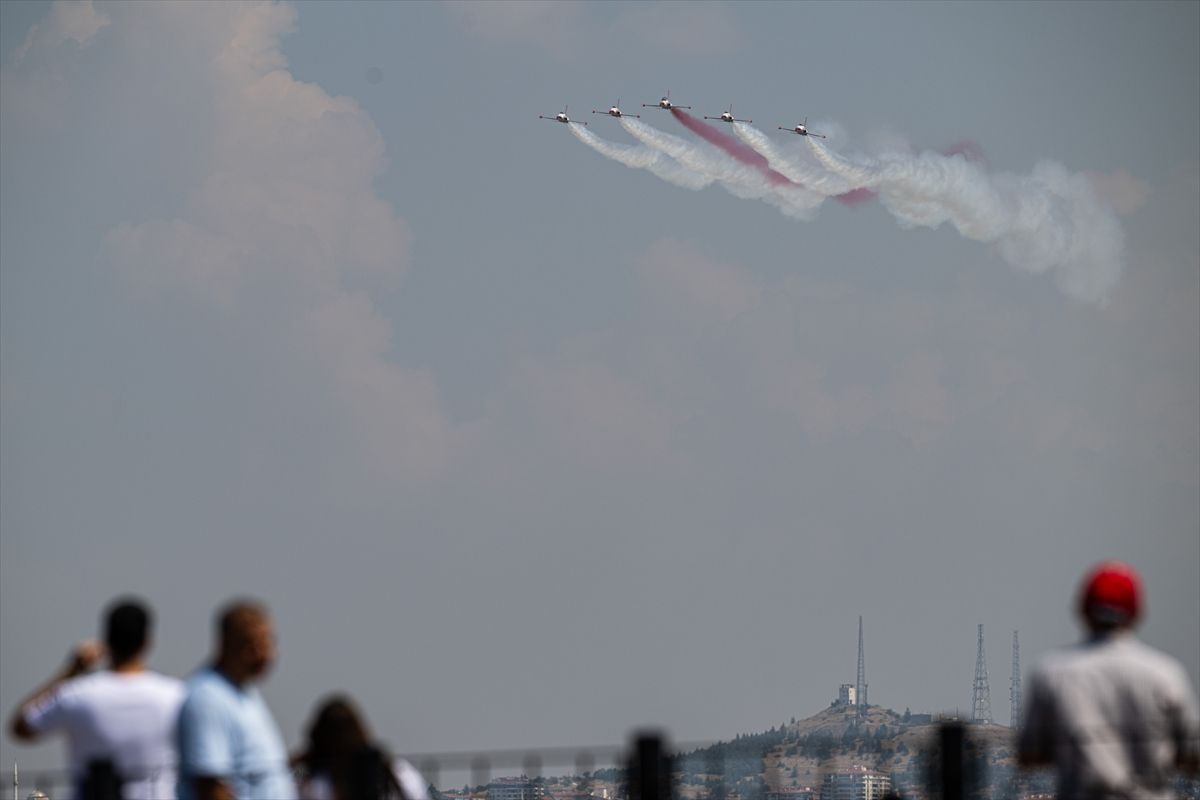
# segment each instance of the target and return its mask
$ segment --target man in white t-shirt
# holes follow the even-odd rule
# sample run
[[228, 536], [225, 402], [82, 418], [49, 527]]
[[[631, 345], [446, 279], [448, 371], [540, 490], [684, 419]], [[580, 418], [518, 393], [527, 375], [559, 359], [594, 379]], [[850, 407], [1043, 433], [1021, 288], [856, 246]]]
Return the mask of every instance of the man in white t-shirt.
[[[127, 800], [168, 800], [175, 797], [175, 759], [173, 747], [173, 729], [183, 697], [183, 682], [149, 670], [145, 662], [153, 619], [147, 606], [136, 599], [121, 599], [106, 611], [104, 644], [87, 640], [76, 647], [64, 669], [20, 704], [12, 717], [11, 732], [19, 740], [34, 741], [49, 732], [62, 731], [67, 739], [70, 764], [76, 798], [108, 790], [95, 782], [105, 780], [105, 764], [121, 784], [121, 796]], [[110, 667], [107, 671], [90, 672], [107, 651]]]
[[1120, 562], [1106, 562], [1096, 566], [1084, 580], [1079, 599], [1079, 612], [1089, 633], [1084, 643], [1051, 653], [1042, 660], [1033, 673], [1026, 712], [1018, 737], [1018, 758], [1024, 766], [1055, 765], [1059, 778], [1058, 796], [1064, 800], [1168, 800], [1174, 796], [1171, 783], [1177, 771], [1195, 773], [1200, 767], [1200, 709], [1184, 666], [1175, 659], [1139, 641], [1132, 632], [1141, 615], [1141, 581], [1131, 566]]

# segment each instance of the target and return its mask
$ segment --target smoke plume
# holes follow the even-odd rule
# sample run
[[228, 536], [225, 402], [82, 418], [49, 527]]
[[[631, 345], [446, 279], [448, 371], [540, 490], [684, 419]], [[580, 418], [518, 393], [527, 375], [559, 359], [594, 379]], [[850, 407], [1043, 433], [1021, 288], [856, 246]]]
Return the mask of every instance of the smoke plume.
[[786, 215], [803, 220], [811, 219], [824, 198], [818, 194], [784, 180], [782, 184], [772, 184], [759, 168], [735, 160], [715, 147], [695, 143], [659, 130], [636, 119], [622, 117], [621, 122], [627, 132], [644, 144], [669, 156], [687, 168], [710, 177], [736, 196], [745, 199], [760, 199], [778, 208]]
[[[723, 151], [731, 157], [762, 172], [772, 186], [789, 185], [812, 189], [806, 181], [778, 169], [764, 153], [745, 142], [732, 137], [677, 108], [672, 108], [671, 112], [678, 121], [694, 133]], [[855, 206], [870, 200], [874, 195], [869, 190], [859, 189], [851, 189], [841, 193], [825, 194], [848, 206]], [[736, 121], [731, 124], [740, 135], [742, 130], [755, 130], [746, 123]]]
[[584, 125], [569, 123], [568, 127], [577, 138], [601, 154], [630, 168], [646, 170], [668, 182], [687, 189], [698, 190], [710, 185], [714, 179], [707, 175], [687, 169], [678, 162], [660, 151], [646, 146], [636, 146], [622, 145], [604, 140], [594, 134]]
[[1072, 174], [1060, 164], [1048, 160], [1037, 163], [1029, 175], [986, 172], [982, 164], [969, 160], [964, 153], [945, 155], [928, 151], [917, 154], [893, 153], [874, 158], [844, 156], [810, 137], [809, 146], [822, 166], [857, 187], [871, 189], [902, 226], [936, 227], [947, 222], [968, 239], [995, 244], [1002, 258], [1010, 265], [1034, 273], [1052, 272], [1065, 293], [1085, 302], [1103, 304], [1119, 278], [1123, 265], [1124, 234], [1113, 211], [1097, 199], [1087, 174]]
[[859, 205], [873, 198], [874, 194], [870, 189], [853, 187], [848, 181], [816, 164], [784, 155], [764, 133], [746, 123], [734, 122], [733, 129], [744, 143], [741, 147], [747, 146], [774, 171], [776, 170], [794, 184], [802, 185], [827, 197], [832, 197], [847, 206]]
[[[773, 169], [762, 155], [746, 145], [677, 108], [671, 108], [670, 113], [688, 129], [702, 138], [725, 152], [731, 157], [760, 171], [767, 179], [770, 184], [776, 186], [796, 183]], [[733, 123], [739, 125], [745, 123]]]
[[621, 117], [621, 124], [641, 145], [619, 145], [601, 139], [579, 125], [569, 126], [576, 137], [607, 157], [634, 168], [646, 169], [673, 184], [696, 190], [715, 182], [739, 198], [761, 200], [800, 220], [811, 220], [826, 197], [852, 206], [876, 196], [902, 227], [937, 227], [947, 222], [966, 238], [995, 245], [1001, 257], [1012, 266], [1036, 274], [1052, 272], [1063, 292], [1083, 302], [1104, 304], [1123, 268], [1124, 234], [1113, 209], [1099, 199], [1089, 175], [1071, 173], [1057, 162], [1039, 161], [1028, 175], [989, 172], [979, 146], [966, 141], [938, 151], [914, 153], [895, 147], [874, 157], [842, 154], [813, 137], [806, 137], [811, 157], [781, 146], [747, 123], [733, 122], [734, 138], [674, 108], [673, 116], [703, 140], [698, 142], [666, 133], [637, 119]]

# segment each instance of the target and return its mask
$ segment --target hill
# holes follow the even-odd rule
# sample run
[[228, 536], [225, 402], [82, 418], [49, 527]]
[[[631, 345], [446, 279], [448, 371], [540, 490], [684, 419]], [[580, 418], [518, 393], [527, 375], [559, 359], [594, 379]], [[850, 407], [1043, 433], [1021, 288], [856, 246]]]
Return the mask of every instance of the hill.
[[[819, 786], [825, 773], [858, 765], [891, 775], [896, 786], [910, 791], [927, 784], [929, 759], [936, 750], [939, 726], [920, 717], [918, 725], [910, 715], [871, 705], [863, 719], [857, 718], [854, 708], [831, 706], [809, 717], [761, 734], [745, 735], [682, 755], [675, 768], [682, 798], [721, 797], [717, 782], [743, 800], [765, 800], [766, 793], [796, 788]], [[993, 786], [1009, 777], [1014, 767], [1011, 729], [996, 725], [971, 725], [968, 736], [977, 748], [979, 768], [988, 775], [987, 782]]]

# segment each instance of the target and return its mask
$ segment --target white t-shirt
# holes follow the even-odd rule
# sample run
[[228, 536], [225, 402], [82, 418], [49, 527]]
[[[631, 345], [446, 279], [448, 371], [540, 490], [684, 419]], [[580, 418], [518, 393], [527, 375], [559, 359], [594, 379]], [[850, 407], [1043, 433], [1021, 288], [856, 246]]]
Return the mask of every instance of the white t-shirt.
[[117, 771], [124, 779], [124, 797], [128, 800], [169, 800], [175, 797], [175, 755], [173, 745], [174, 726], [184, 694], [183, 682], [151, 671], [124, 673], [102, 671], [65, 682], [44, 699], [26, 711], [26, 723], [37, 732], [64, 731], [67, 735], [70, 764], [77, 791], [92, 759], [111, 759]]
[[1026, 757], [1056, 762], [1060, 775], [1059, 797], [1069, 800], [1102, 796], [1156, 800], [1174, 797], [1169, 784], [1177, 759], [1190, 760], [1200, 756], [1200, 712], [1186, 672], [1178, 661], [1138, 641], [1131, 633], [1121, 633], [1049, 654], [1033, 673], [1027, 710], [1017, 746]]

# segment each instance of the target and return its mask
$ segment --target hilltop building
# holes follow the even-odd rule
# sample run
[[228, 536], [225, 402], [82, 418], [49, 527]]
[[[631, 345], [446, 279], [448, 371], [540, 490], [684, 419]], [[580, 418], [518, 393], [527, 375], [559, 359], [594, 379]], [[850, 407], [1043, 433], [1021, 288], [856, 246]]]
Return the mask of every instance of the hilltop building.
[[860, 765], [855, 765], [847, 769], [838, 770], [826, 774], [821, 789], [820, 800], [879, 800], [891, 790], [891, 778], [886, 774], [874, 771]]
[[865, 717], [869, 706], [867, 695], [868, 686], [865, 675], [865, 660], [862, 616], [860, 616], [858, 630], [858, 646], [856, 680], [854, 684], [840, 684], [837, 697], [831, 705], [840, 708], [847, 708], [854, 707], [859, 718]]

